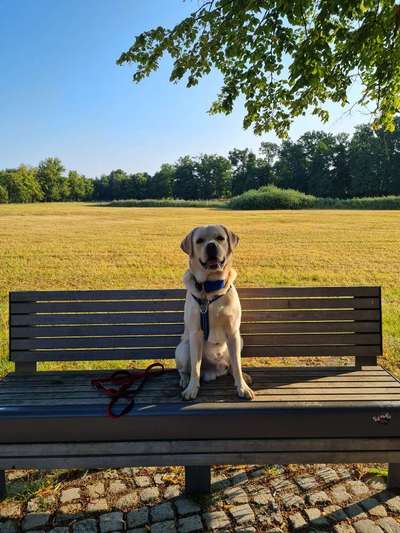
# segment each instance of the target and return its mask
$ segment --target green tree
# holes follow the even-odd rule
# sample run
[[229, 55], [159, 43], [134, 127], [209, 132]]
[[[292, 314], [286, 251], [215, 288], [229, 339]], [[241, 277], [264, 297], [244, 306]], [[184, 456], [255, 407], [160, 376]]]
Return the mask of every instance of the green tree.
[[160, 170], [155, 173], [154, 175], [149, 178], [147, 186], [148, 192], [148, 197], [158, 199], [163, 198], [167, 198], [172, 196], [172, 191], [173, 185], [175, 178], [175, 166], [170, 164], [162, 164]]
[[249, 189], [255, 189], [273, 182], [273, 175], [272, 168], [266, 160], [257, 158], [255, 154], [250, 149], [234, 149], [229, 152], [229, 157], [232, 167], [232, 194], [237, 195]]
[[214, 154], [201, 154], [197, 161], [197, 173], [199, 184], [199, 198], [204, 199], [212, 199], [225, 197], [230, 195], [231, 189], [231, 164], [229, 160], [222, 156]]
[[8, 192], [5, 186], [1, 185], [0, 186], [0, 204], [9, 202], [8, 201]]
[[67, 200], [79, 201], [86, 200], [90, 198], [93, 187], [92, 180], [88, 180], [84, 175], [80, 175], [77, 171], [69, 171], [68, 175], [66, 179], [66, 186], [68, 193]]
[[172, 57], [173, 65], [170, 77], [172, 83], [185, 78], [188, 88], [195, 85], [215, 67], [222, 74], [223, 84], [217, 99], [211, 106], [210, 112], [231, 113], [237, 97], [244, 97], [246, 111], [244, 127], [252, 126], [257, 134], [273, 129], [281, 137], [285, 137], [293, 118], [304, 114], [308, 110], [327, 122], [329, 115], [324, 103], [331, 100], [346, 106], [350, 89], [355, 79], [360, 81], [363, 91], [358, 103], [374, 105], [374, 124], [393, 131], [395, 114], [400, 110], [400, 5], [394, 0], [349, 0], [340, 2], [304, 0], [285, 2], [274, 0], [203, 0], [199, 8], [170, 29], [160, 26], [137, 35], [132, 46], [118, 58], [117, 64], [136, 63], [133, 79], [138, 82], [159, 68], [160, 60], [165, 53]]
[[45, 160], [40, 162], [37, 171], [37, 179], [43, 192], [43, 197], [44, 201], [59, 201], [65, 198], [64, 179], [63, 174], [65, 170], [60, 160], [61, 159], [49, 157]]
[[179, 159], [176, 164], [175, 179], [173, 186], [173, 194], [175, 198], [184, 199], [200, 199], [200, 185], [197, 172], [197, 165], [195, 160], [191, 157], [187, 155]]
[[11, 203], [27, 203], [39, 201], [43, 200], [43, 193], [38, 181], [36, 169], [25, 165], [21, 165], [16, 169], [11, 169], [0, 171], [0, 185], [7, 190], [8, 200]]

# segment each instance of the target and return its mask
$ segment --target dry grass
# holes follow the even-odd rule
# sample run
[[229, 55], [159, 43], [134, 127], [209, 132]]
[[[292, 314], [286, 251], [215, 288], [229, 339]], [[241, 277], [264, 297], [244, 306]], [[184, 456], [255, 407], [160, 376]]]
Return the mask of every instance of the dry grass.
[[13, 366], [6, 360], [8, 347], [7, 332], [7, 294], [9, 290], [180, 287], [182, 274], [186, 265], [186, 258], [179, 248], [180, 239], [195, 225], [214, 222], [227, 224], [240, 235], [241, 242], [237, 250], [236, 261], [240, 286], [382, 284], [384, 308], [385, 364], [396, 371], [400, 352], [400, 211], [266, 211], [238, 212], [206, 208], [118, 208], [73, 203], [64, 204], [0, 205], [0, 280], [1, 326], [0, 375]]

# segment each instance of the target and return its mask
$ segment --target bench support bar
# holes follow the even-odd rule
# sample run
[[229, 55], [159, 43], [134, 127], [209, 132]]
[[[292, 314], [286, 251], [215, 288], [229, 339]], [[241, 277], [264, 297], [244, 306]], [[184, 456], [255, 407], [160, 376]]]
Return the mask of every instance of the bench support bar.
[[211, 487], [211, 470], [210, 466], [185, 466], [185, 490], [186, 494], [205, 494], [210, 493]]
[[388, 470], [388, 488], [400, 488], [400, 463], [389, 463]]
[[5, 472], [4, 470], [0, 470], [0, 500], [4, 499], [6, 496], [6, 483]]

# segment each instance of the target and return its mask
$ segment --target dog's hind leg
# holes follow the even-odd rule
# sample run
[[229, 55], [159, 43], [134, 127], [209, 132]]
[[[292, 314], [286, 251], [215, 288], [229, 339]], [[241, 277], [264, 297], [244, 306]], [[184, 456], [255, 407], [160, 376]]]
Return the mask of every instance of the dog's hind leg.
[[191, 367], [190, 362], [190, 348], [188, 340], [182, 340], [178, 345], [175, 352], [176, 366], [178, 371], [180, 375], [180, 388], [186, 388], [189, 382], [190, 378]]

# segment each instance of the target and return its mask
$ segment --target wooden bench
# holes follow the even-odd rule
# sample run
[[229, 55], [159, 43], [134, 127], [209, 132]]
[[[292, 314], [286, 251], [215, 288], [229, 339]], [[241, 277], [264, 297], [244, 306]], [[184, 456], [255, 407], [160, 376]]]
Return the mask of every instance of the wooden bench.
[[400, 382], [376, 363], [382, 351], [381, 308], [380, 287], [315, 287], [311, 288], [245, 288], [239, 290], [243, 311], [241, 332], [244, 338], [243, 357], [266, 357], [269, 363], [274, 356], [355, 356], [352, 366], [311, 366], [293, 367], [255, 367], [246, 369], [253, 377], [256, 401], [239, 401], [230, 375], [201, 386], [197, 401], [185, 402], [181, 399], [177, 373], [173, 371], [148, 381], [137, 396], [136, 405], [130, 414], [116, 420], [105, 416], [108, 400], [90, 385], [91, 378], [111, 371], [36, 371], [37, 361], [71, 361], [126, 360], [127, 367], [135, 360], [172, 358], [183, 329], [184, 290], [134, 290], [27, 292], [10, 292], [10, 357], [16, 369], [0, 381], [0, 455], [1, 491], [5, 493], [5, 469], [30, 468], [101, 468], [143, 465], [185, 465], [187, 493], [210, 491], [210, 464], [263, 464], [380, 462], [389, 463], [389, 486], [400, 486]]

